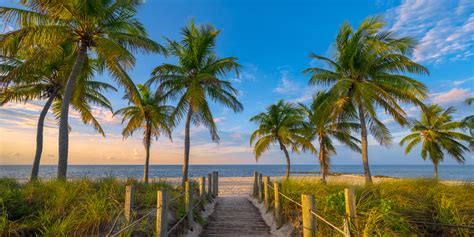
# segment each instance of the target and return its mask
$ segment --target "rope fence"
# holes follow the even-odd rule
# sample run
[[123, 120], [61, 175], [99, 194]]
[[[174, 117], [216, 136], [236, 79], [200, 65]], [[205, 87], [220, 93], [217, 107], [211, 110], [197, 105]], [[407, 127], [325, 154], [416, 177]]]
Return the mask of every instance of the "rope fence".
[[[351, 200], [347, 201], [347, 198], [350, 198], [354, 196], [351, 190], [344, 190], [347, 192], [346, 199], [346, 203], [354, 203], [354, 208], [350, 205], [346, 205], [346, 211], [347, 215], [343, 217], [343, 224], [344, 228], [341, 228], [326, 219], [320, 215], [316, 213], [315, 206], [314, 196], [301, 194], [301, 203], [295, 200], [280, 191], [280, 184], [274, 181], [272, 186], [270, 183], [270, 178], [254, 171], [254, 179], [253, 196], [258, 199], [259, 203], [264, 202], [267, 211], [271, 209], [271, 205], [272, 203], [276, 222], [279, 227], [283, 224], [282, 205], [280, 197], [301, 208], [303, 223], [303, 236], [306, 237], [313, 236], [317, 231], [316, 221], [319, 220], [321, 221], [339, 233], [346, 237], [350, 237], [351, 235], [350, 225], [347, 216], [352, 216], [352, 209], [355, 208], [355, 202]], [[271, 200], [272, 195], [271, 192], [273, 193], [273, 200]]]
[[[270, 183], [270, 178], [254, 171], [254, 183], [252, 196], [257, 199], [259, 203], [264, 202], [267, 212], [271, 210], [273, 205], [274, 216], [277, 223], [278, 228], [282, 226], [283, 222], [281, 197], [301, 208], [303, 224], [303, 237], [313, 236], [317, 232], [316, 219], [321, 221], [343, 236], [348, 237], [358, 233], [357, 227], [359, 223], [358, 215], [365, 216], [365, 213], [356, 213], [356, 207], [355, 190], [351, 188], [344, 189], [344, 196], [345, 214], [342, 219], [343, 221], [342, 228], [327, 220], [316, 212], [315, 205], [314, 196], [302, 194], [301, 197], [301, 203], [294, 200], [280, 191], [280, 183], [274, 181], [272, 186]], [[423, 225], [427, 225], [440, 226], [454, 228], [461, 228], [474, 229], [474, 226], [468, 225], [460, 225], [437, 223], [432, 222], [412, 221], [407, 220], [407, 222]]]
[[[155, 236], [166, 237], [175, 230], [186, 220], [188, 220], [187, 226], [191, 229], [194, 222], [193, 217], [195, 208], [203, 206], [203, 202], [207, 200], [211, 201], [218, 196], [218, 172], [213, 172], [209, 174], [210, 179], [208, 188], [206, 191], [206, 182], [205, 177], [200, 177], [199, 182], [199, 192], [195, 199], [193, 196], [193, 190], [190, 181], [186, 181], [185, 186], [185, 190], [179, 193], [171, 199], [168, 198], [168, 192], [163, 190], [157, 190], [157, 205], [150, 210], [138, 219], [132, 221], [133, 214], [138, 210], [133, 204], [134, 196], [134, 191], [133, 186], [129, 185], [126, 188], [124, 209], [120, 212], [114, 222], [110, 231], [106, 236], [117, 236], [127, 230], [131, 229], [143, 220], [150, 218], [153, 212], [156, 212]], [[182, 216], [169, 228], [168, 221], [168, 217], [169, 205], [180, 199], [183, 199], [186, 209], [186, 213]], [[120, 217], [123, 217], [128, 224], [112, 234]]]

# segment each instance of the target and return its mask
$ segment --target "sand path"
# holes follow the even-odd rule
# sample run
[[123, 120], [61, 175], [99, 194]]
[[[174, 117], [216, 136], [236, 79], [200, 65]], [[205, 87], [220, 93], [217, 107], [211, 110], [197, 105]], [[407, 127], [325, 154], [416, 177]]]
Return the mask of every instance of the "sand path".
[[248, 198], [253, 184], [253, 179], [249, 178], [235, 177], [237, 178], [228, 177], [219, 179], [219, 195], [213, 214], [208, 217], [208, 223], [200, 236], [221, 236], [225, 237], [242, 236], [272, 236], [270, 227], [264, 221], [259, 211]]

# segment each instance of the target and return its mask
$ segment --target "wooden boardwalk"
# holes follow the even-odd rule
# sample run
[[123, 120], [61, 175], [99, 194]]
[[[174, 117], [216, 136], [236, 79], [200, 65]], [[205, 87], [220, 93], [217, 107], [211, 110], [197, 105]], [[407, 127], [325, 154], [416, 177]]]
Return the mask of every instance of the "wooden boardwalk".
[[226, 196], [224, 197], [218, 197], [214, 212], [208, 219], [208, 223], [205, 227], [201, 235], [202, 236], [213, 236], [217, 237], [220, 236], [224, 237], [251, 236], [272, 236], [270, 232], [270, 227], [264, 222], [258, 209], [244, 196]]

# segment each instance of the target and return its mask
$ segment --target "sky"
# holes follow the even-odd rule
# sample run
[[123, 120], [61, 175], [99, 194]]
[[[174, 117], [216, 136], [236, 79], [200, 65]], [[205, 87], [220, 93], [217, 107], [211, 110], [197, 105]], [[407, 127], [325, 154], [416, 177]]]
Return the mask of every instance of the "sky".
[[[309, 76], [302, 73], [303, 69], [320, 64], [307, 57], [311, 52], [329, 57], [333, 55], [332, 45], [340, 27], [346, 21], [356, 28], [368, 16], [381, 15], [387, 23], [386, 28], [395, 31], [398, 35], [415, 37], [419, 42], [411, 57], [429, 69], [430, 76], [411, 76], [429, 86], [430, 95], [426, 103], [437, 103], [444, 107], [454, 106], [458, 109], [454, 117], [458, 120], [474, 111], [474, 107], [465, 105], [463, 99], [474, 96], [474, 0], [447, 1], [441, 0], [376, 0], [372, 1], [334, 0], [319, 1], [289, 0], [204, 0], [200, 1], [182, 0], [148, 0], [140, 9], [137, 17], [143, 22], [151, 38], [160, 43], [165, 44], [163, 37], [179, 40], [181, 28], [192, 19], [198, 24], [209, 23], [222, 31], [218, 37], [216, 51], [220, 57], [236, 56], [243, 67], [239, 76], [230, 73], [227, 77], [239, 91], [239, 98], [244, 106], [244, 111], [237, 114], [214, 103], [211, 108], [221, 137], [220, 144], [213, 143], [206, 127], [191, 127], [191, 164], [256, 164], [248, 138], [257, 125], [248, 122], [250, 117], [264, 111], [267, 106], [281, 99], [293, 102], [309, 103], [313, 94], [322, 88], [308, 85]], [[142, 142], [142, 131], [137, 131], [131, 138], [123, 139], [121, 133], [121, 118], [112, 116], [112, 112], [99, 108], [94, 108], [94, 114], [106, 131], [106, 137], [97, 134], [91, 127], [80, 122], [76, 112], [71, 112], [71, 127], [69, 153], [69, 164], [143, 164], [145, 151]], [[43, 101], [34, 101], [24, 104], [6, 104], [0, 108], [0, 164], [32, 164], [35, 148], [36, 124]], [[369, 139], [369, 164], [431, 164], [421, 159], [419, 146], [406, 156], [397, 142], [410, 131], [398, 125], [381, 111], [381, 117], [394, 136], [394, 143], [389, 147], [381, 147], [373, 139]], [[172, 143], [164, 136], [153, 142], [151, 152], [151, 164], [182, 164], [184, 127], [182, 123], [174, 129]], [[148, 79], [153, 68], [165, 62], [176, 62], [175, 58], [167, 58], [156, 55], [136, 55], [137, 61], [136, 66], [128, 72], [136, 83], [143, 83]], [[46, 123], [42, 164], [57, 164], [57, 120], [49, 113]], [[360, 155], [338, 144], [337, 155], [332, 156], [332, 164], [362, 164]], [[281, 151], [275, 146], [260, 158], [258, 164], [284, 164], [285, 160]], [[312, 153], [291, 154], [293, 164], [316, 164], [316, 158]], [[123, 90], [106, 94], [116, 110], [127, 106], [127, 101], [122, 100]], [[417, 118], [419, 111], [415, 106], [403, 105], [409, 118]], [[466, 156], [466, 164], [474, 164], [474, 154], [469, 152]], [[96, 75], [97, 80], [113, 82], [109, 75]], [[15, 1], [1, 0], [0, 6], [15, 6]], [[2, 22], [0, 26], [4, 32], [13, 29]], [[451, 158], [447, 157], [443, 164], [457, 164]]]

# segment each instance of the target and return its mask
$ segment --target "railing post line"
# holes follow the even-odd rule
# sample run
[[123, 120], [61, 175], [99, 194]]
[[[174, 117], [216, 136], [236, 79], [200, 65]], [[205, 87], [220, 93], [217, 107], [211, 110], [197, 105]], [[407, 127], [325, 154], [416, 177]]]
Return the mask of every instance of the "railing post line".
[[315, 205], [314, 196], [312, 195], [308, 195], [302, 194], [301, 196], [302, 208], [303, 230], [303, 237], [315, 237], [316, 235], [316, 218], [311, 212], [311, 211], [316, 212], [315, 209]]
[[275, 207], [274, 211], [275, 219], [278, 229], [282, 224], [282, 212], [281, 214], [282, 209], [280, 199], [280, 185], [278, 182], [274, 181], [273, 183], [274, 189], [274, 203]]
[[270, 178], [267, 176], [265, 176], [263, 180], [264, 194], [264, 203], [267, 210], [267, 213], [270, 208], [270, 194], [269, 190]]
[[188, 227], [191, 231], [192, 230], [193, 220], [193, 199], [192, 190], [190, 186], [190, 181], [186, 181], [185, 186], [185, 204], [187, 216], [188, 223]]
[[258, 180], [258, 201], [260, 204], [263, 200], [263, 188], [262, 175], [263, 174], [259, 173]]
[[253, 191], [252, 196], [256, 198], [258, 195], [258, 173], [256, 170], [254, 173], [254, 180]]
[[356, 205], [355, 192], [354, 188], [346, 188], [344, 189], [345, 203], [345, 207], [346, 215], [348, 218], [348, 228], [347, 233], [350, 234], [350, 226], [351, 222], [354, 226], [358, 227], [358, 219], [356, 209]]
[[156, 237], [167, 237], [168, 233], [168, 193], [165, 191], [157, 191], [157, 203], [156, 224]]
[[133, 185], [128, 185], [126, 186], [125, 195], [125, 200], [124, 211], [125, 219], [129, 222], [131, 219], [132, 210], [134, 205], [134, 190]]

